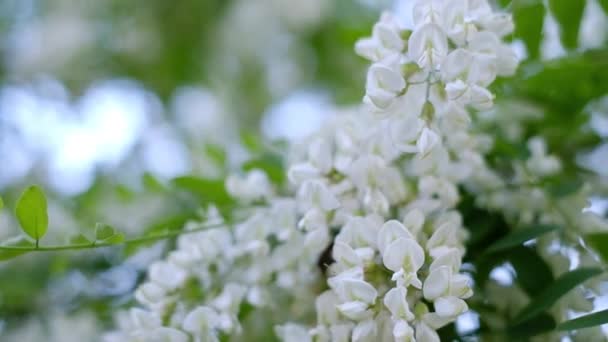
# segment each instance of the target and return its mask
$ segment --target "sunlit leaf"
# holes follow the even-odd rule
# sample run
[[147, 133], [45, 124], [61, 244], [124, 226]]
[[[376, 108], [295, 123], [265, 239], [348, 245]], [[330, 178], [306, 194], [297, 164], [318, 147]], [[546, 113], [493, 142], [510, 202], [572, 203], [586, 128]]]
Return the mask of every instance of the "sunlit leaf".
[[602, 273], [602, 269], [592, 268], [581, 268], [566, 273], [557, 278], [553, 283], [548, 286], [541, 292], [531, 299], [530, 303], [517, 315], [516, 322], [518, 323], [522, 323], [534, 317], [551, 308], [555, 302], [577, 286], [580, 285], [589, 279]]
[[560, 323], [557, 327], [557, 330], [566, 331], [576, 330], [600, 325], [608, 323], [608, 309], [606, 310], [600, 311]]
[[40, 187], [34, 185], [27, 188], [23, 193], [17, 202], [16, 211], [17, 218], [23, 231], [29, 236], [36, 240], [40, 240], [46, 233], [48, 225], [47, 201], [43, 191]]
[[560, 229], [562, 227], [555, 225], [535, 225], [537, 226], [523, 227], [516, 231], [510, 234], [488, 247], [486, 251], [488, 253], [493, 253], [509, 249], [513, 247], [521, 245], [526, 242], [530, 240], [534, 239], [547, 233]]
[[0, 210], [2, 210], [4, 206], [4, 203], [1, 197], [0, 198]]

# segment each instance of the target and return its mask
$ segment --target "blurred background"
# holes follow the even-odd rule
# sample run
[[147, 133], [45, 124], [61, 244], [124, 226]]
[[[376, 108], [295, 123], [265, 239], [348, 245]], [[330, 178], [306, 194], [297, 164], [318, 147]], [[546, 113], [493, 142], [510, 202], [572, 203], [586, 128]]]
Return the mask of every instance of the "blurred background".
[[[196, 215], [196, 207], [180, 196], [167, 195], [167, 182], [174, 177], [191, 174], [211, 180], [221, 179], [227, 170], [246, 161], [271, 163], [267, 144], [301, 138], [319, 126], [325, 116], [359, 103], [364, 93], [366, 62], [353, 53], [354, 41], [369, 34], [382, 9], [392, 9], [406, 14], [410, 1], [366, 0], [96, 0], [4, 0], [0, 2], [0, 192], [8, 208], [13, 208], [20, 191], [29, 183], [42, 184], [49, 198], [50, 228], [46, 243], [63, 243], [69, 234], [89, 233], [96, 222], [106, 222], [135, 237], [145, 232], [179, 228], [186, 220]], [[130, 293], [143, 276], [146, 265], [169, 247], [170, 241], [139, 250], [102, 249], [91, 252], [28, 255], [0, 265], [0, 341], [87, 341], [111, 324], [111, 312], [132, 300]], [[591, 116], [596, 137], [608, 136], [608, 107], [605, 63], [608, 31], [605, 0], [585, 0], [578, 25], [565, 29], [561, 15], [553, 16], [543, 1], [522, 1], [519, 6], [503, 0], [496, 3], [515, 11], [518, 28], [511, 40], [525, 63], [518, 80], [542, 77], [521, 85], [498, 84], [496, 92], [515, 97], [525, 91], [529, 98], [566, 103], [569, 110]], [[565, 58], [575, 66], [562, 82], [578, 89], [539, 89], [534, 82], [545, 82], [542, 71]], [[584, 162], [607, 175], [608, 144], [583, 155]], [[19, 233], [9, 209], [0, 213], [0, 240]], [[594, 145], [605, 138], [595, 138]]]

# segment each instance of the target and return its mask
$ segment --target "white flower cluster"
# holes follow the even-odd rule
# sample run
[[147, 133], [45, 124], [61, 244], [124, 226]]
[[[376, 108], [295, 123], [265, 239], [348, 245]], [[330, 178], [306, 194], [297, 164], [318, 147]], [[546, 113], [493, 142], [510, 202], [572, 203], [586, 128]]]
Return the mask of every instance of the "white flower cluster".
[[[273, 291], [277, 289], [288, 289], [291, 295], [303, 297], [299, 289], [305, 292], [316, 278], [316, 260], [321, 251], [305, 245], [302, 234], [295, 228], [296, 213], [294, 200], [274, 197], [268, 206], [255, 209], [249, 218], [232, 229], [223, 225], [223, 220], [217, 210], [211, 209], [205, 224], [219, 226], [205, 231], [179, 236], [176, 250], [172, 251], [165, 260], [153, 263], [148, 270], [148, 279], [135, 291], [135, 298], [142, 308], [133, 308], [116, 316], [119, 330], [106, 334], [104, 341], [110, 342], [141, 341], [165, 341], [169, 342], [204, 341], [219, 341], [221, 336], [238, 335], [241, 331], [240, 321], [246, 313], [245, 307], [259, 308], [271, 305]], [[269, 183], [264, 173], [255, 170], [243, 179], [233, 179], [228, 182], [249, 184], [241, 195], [243, 200], [250, 200], [267, 191]], [[186, 230], [199, 227], [200, 223], [191, 223], [186, 226]], [[277, 241], [278, 246], [270, 246], [273, 239]], [[251, 180], [257, 180], [257, 186]]]
[[[180, 237], [177, 249], [165, 260], [150, 266], [148, 281], [137, 290], [136, 298], [146, 309], [131, 309], [130, 319], [120, 320], [121, 330], [107, 335], [107, 341], [188, 341], [216, 341], [222, 336], [237, 334], [241, 331], [242, 305], [258, 307], [271, 304], [275, 288], [285, 288], [293, 298], [306, 298], [306, 290], [319, 276], [317, 262], [325, 268], [329, 289], [318, 296], [316, 302], [317, 324], [312, 328], [290, 322], [276, 327], [277, 336], [288, 342], [329, 341], [439, 341], [438, 330], [469, 309], [464, 300], [472, 295], [468, 277], [460, 273], [466, 235], [460, 214], [454, 209], [459, 200], [458, 185], [468, 179], [489, 173], [483, 159], [489, 139], [469, 131], [469, 109], [489, 109], [494, 96], [486, 89], [497, 76], [511, 74], [517, 65], [515, 54], [500, 40], [514, 28], [509, 16], [493, 12], [486, 0], [417, 0], [413, 12], [415, 26], [410, 30], [402, 29], [390, 14], [384, 14], [373, 30], [373, 36], [357, 43], [357, 52], [374, 62], [369, 69], [364, 109], [337, 115], [302, 146], [295, 146], [288, 177], [295, 187], [293, 198], [278, 198], [263, 173], [255, 171], [244, 177], [229, 177], [226, 189], [245, 202], [266, 201], [269, 206], [256, 209], [247, 220], [231, 230], [225, 227]], [[200, 290], [192, 299], [191, 283]], [[324, 253], [329, 247], [331, 258]]]
[[280, 327], [277, 332], [287, 341], [439, 341], [437, 329], [451, 322], [468, 309], [465, 299], [472, 295], [469, 280], [460, 270], [466, 235], [460, 214], [453, 210], [459, 199], [457, 185], [472, 176], [488, 171], [483, 159], [487, 138], [470, 133], [468, 108], [484, 110], [492, 106], [493, 96], [486, 88], [497, 76], [512, 74], [518, 64], [515, 55], [500, 39], [514, 28], [509, 16], [493, 12], [486, 1], [447, 1], [416, 1], [413, 12], [415, 27], [411, 30], [402, 29], [390, 14], [384, 14], [373, 30], [373, 36], [357, 43], [357, 52], [374, 62], [368, 72], [365, 102], [370, 110], [366, 113], [341, 117], [309, 141], [304, 161], [291, 166], [290, 179], [297, 185], [303, 218], [298, 225], [312, 238], [327, 237], [334, 234], [332, 255], [335, 262], [329, 268], [328, 290], [317, 299], [317, 326], [306, 334], [306, 328], [292, 324]]

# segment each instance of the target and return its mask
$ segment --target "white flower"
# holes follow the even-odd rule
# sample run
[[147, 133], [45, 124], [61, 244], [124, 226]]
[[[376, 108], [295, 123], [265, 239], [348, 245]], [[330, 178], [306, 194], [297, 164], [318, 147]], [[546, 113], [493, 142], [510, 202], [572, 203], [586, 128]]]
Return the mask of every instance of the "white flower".
[[315, 303], [316, 310], [317, 316], [317, 322], [321, 324], [330, 325], [334, 323], [338, 322], [339, 316], [337, 309], [337, 305], [339, 304], [338, 299], [333, 291], [327, 290], [317, 297]]
[[385, 12], [374, 26], [372, 34], [372, 37], [359, 40], [356, 44], [355, 49], [358, 54], [372, 61], [377, 61], [382, 59], [389, 55], [401, 52], [404, 48], [405, 45], [401, 36], [401, 30], [395, 18], [390, 13]]
[[434, 303], [435, 310], [438, 315], [442, 317], [455, 317], [468, 310], [468, 307], [464, 300], [454, 296], [449, 296], [445, 297], [440, 297], [435, 300]]
[[436, 24], [431, 23], [427, 23], [414, 31], [409, 40], [408, 45], [408, 55], [409, 59], [417, 63], [422, 69], [432, 69], [438, 67], [443, 61], [447, 55], [448, 49], [448, 44], [446, 36], [441, 27]]
[[332, 325], [330, 328], [331, 334], [331, 342], [350, 342], [354, 325], [351, 323], [345, 323], [343, 324]]
[[254, 169], [250, 171], [243, 177], [236, 175], [230, 175], [226, 181], [226, 189], [231, 195], [244, 201], [253, 201], [269, 197], [272, 193], [272, 186], [265, 172], [258, 169]]
[[340, 206], [340, 203], [333, 193], [328, 188], [326, 184], [318, 180], [311, 180], [304, 182], [300, 188], [299, 194], [305, 207], [308, 208], [318, 208], [326, 211], [330, 211], [336, 209]]
[[406, 83], [399, 68], [398, 56], [390, 56], [385, 60], [374, 64], [368, 69], [366, 88], [366, 99], [378, 109], [387, 109], [393, 102], [393, 101], [405, 87]]
[[149, 268], [149, 275], [150, 281], [154, 283], [168, 291], [172, 291], [183, 285], [186, 280], [188, 275], [185, 270], [175, 265], [168, 262], [154, 262]]
[[275, 331], [277, 335], [282, 341], [287, 342], [311, 342], [312, 340], [311, 336], [306, 328], [300, 325], [291, 323], [288, 323], [283, 325], [275, 327]]
[[220, 318], [217, 312], [211, 308], [203, 306], [200, 306], [188, 313], [184, 319], [182, 325], [184, 330], [193, 334], [201, 337], [202, 339], [217, 340], [217, 337], [215, 331], [218, 327], [220, 322]]
[[406, 321], [402, 320], [398, 320], [395, 324], [393, 330], [393, 336], [396, 342], [415, 342], [414, 335], [414, 330]]
[[383, 224], [378, 234], [378, 238], [377, 245], [379, 250], [383, 255], [385, 252], [387, 247], [394, 241], [400, 238], [404, 238], [415, 239], [408, 229], [401, 223], [395, 220], [390, 220]]
[[387, 246], [384, 254], [383, 255], [383, 262], [386, 267], [394, 272], [393, 279], [397, 281], [398, 285], [407, 286], [411, 284], [415, 287], [420, 288], [422, 284], [417, 275], [417, 271], [421, 268], [424, 262], [424, 252], [421, 246], [414, 240], [410, 238], [403, 238], [403, 237], [394, 241]]
[[427, 156], [435, 146], [440, 143], [441, 139], [434, 131], [426, 127], [424, 127], [419, 137], [416, 145], [419, 153], [423, 156]]
[[352, 332], [352, 342], [373, 342], [377, 341], [376, 337], [377, 329], [377, 325], [374, 319], [369, 319], [358, 323], [354, 328]]
[[143, 304], [152, 306], [161, 303], [166, 297], [166, 289], [152, 282], [146, 282], [138, 287], [138, 288], [135, 292], [135, 297], [137, 301]]
[[406, 298], [407, 294], [407, 289], [401, 285], [397, 287], [393, 288], [386, 293], [384, 297], [384, 304], [392, 314], [393, 318], [408, 321], [414, 320], [414, 315], [410, 310], [409, 305]]

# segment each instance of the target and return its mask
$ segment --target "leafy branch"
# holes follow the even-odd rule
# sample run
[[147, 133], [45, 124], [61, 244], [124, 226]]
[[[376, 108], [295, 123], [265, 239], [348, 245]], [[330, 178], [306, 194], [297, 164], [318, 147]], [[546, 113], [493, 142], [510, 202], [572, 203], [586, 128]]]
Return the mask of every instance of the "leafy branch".
[[[203, 225], [190, 230], [177, 230], [159, 234], [154, 234], [135, 238], [127, 239], [102, 240], [101, 242], [95, 241], [84, 243], [77, 243], [73, 244], [49, 246], [31, 245], [0, 245], [0, 251], [34, 252], [62, 251], [63, 250], [76, 250], [91, 249], [111, 246], [120, 245], [136, 244], [162, 240], [184, 235], [191, 234], [218, 227], [225, 226], [226, 222], [217, 223]], [[111, 236], [122, 236], [121, 232]]]

